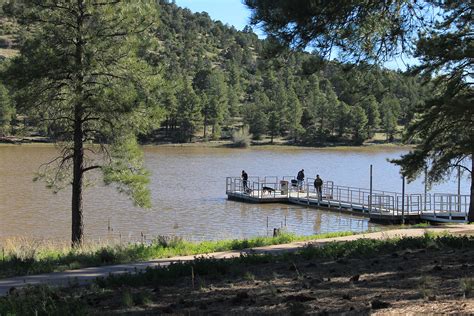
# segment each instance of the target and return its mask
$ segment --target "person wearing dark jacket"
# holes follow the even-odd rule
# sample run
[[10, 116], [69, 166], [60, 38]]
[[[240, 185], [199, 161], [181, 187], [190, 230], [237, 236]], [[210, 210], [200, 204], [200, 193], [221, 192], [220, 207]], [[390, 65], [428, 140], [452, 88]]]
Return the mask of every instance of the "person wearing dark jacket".
[[321, 199], [322, 197], [322, 191], [323, 181], [318, 174], [317, 176], [316, 174], [316, 180], [315, 178], [314, 183], [315, 191], [316, 191], [318, 195], [318, 199]]
[[241, 174], [242, 179], [243, 187], [244, 192], [248, 192], [249, 188], [248, 187], [248, 174], [244, 171], [246, 170], [242, 170], [242, 176]]
[[301, 169], [298, 173], [297, 175], [298, 187], [300, 191], [303, 190], [303, 184], [305, 175], [304, 174], [304, 169]]

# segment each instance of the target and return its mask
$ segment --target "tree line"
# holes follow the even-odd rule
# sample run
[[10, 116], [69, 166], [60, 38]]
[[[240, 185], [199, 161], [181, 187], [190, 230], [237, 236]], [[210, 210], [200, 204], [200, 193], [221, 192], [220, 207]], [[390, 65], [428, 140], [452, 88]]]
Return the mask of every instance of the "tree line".
[[[141, 134], [140, 140], [150, 142], [163, 139], [175, 142], [192, 142], [196, 136], [206, 139], [228, 139], [234, 131], [246, 125], [255, 140], [269, 135], [272, 143], [275, 137], [284, 137], [294, 143], [312, 145], [340, 142], [359, 144], [373, 136], [376, 131], [385, 133], [387, 141], [391, 141], [396, 133], [404, 129], [413, 116], [414, 108], [421, 103], [429, 93], [429, 89], [415, 76], [367, 64], [354, 65], [334, 60], [328, 63], [322, 63], [319, 54], [302, 51], [285, 51], [277, 56], [270, 54], [275, 45], [271, 38], [260, 40], [249, 25], [240, 31], [219, 21], [214, 21], [205, 13], [193, 13], [187, 9], [182, 9], [172, 2], [161, 0], [157, 5], [159, 9], [159, 22], [152, 30], [156, 41], [142, 44], [149, 46], [141, 52], [148, 65], [160, 74], [162, 87], [155, 100], [163, 113], [154, 124], [162, 128]], [[62, 132], [62, 127], [32, 113], [22, 113], [21, 106], [10, 99], [6, 89], [0, 87], [0, 129], [5, 135], [11, 132], [10, 123], [15, 123], [16, 114], [29, 114], [29, 122], [44, 135], [57, 139]]]

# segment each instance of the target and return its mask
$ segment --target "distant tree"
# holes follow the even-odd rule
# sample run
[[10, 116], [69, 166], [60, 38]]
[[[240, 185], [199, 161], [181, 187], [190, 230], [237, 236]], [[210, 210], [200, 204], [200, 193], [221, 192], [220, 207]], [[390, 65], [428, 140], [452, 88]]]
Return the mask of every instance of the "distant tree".
[[165, 111], [165, 118], [164, 122], [166, 131], [166, 135], [168, 136], [170, 130], [175, 128], [178, 115], [178, 104], [174, 89], [174, 88], [169, 86], [164, 89], [163, 94], [161, 98], [162, 105]]
[[204, 133], [203, 135], [206, 139], [208, 126], [212, 126], [212, 132], [214, 139], [216, 136], [216, 129], [219, 129], [228, 111], [228, 89], [224, 75], [221, 71], [217, 70], [206, 69], [198, 72], [193, 80], [193, 86], [196, 92], [197, 91], [201, 98], [201, 106], [204, 128]]
[[359, 103], [359, 105], [365, 110], [368, 119], [367, 128], [368, 137], [372, 137], [373, 136], [373, 132], [379, 125], [381, 121], [379, 111], [378, 105], [377, 101], [373, 95], [370, 95], [365, 98], [362, 99]]
[[220, 71], [213, 71], [210, 80], [211, 85], [208, 91], [209, 100], [210, 104], [210, 110], [209, 114], [210, 121], [212, 128], [212, 135], [214, 139], [218, 138], [220, 135], [220, 131], [222, 124], [224, 120], [228, 115], [228, 107], [229, 109], [228, 100], [228, 87], [225, 78], [224, 74]]
[[179, 131], [177, 140], [180, 142], [191, 142], [195, 133], [200, 126], [202, 121], [201, 106], [201, 101], [197, 94], [195, 93], [191, 83], [184, 78], [178, 90], [178, 111], [179, 115], [177, 121]]
[[269, 114], [268, 119], [268, 125], [267, 130], [271, 138], [271, 142], [273, 145], [274, 139], [274, 137], [278, 135], [278, 132], [280, 128], [279, 124], [280, 122], [278, 115], [279, 114], [275, 111], [271, 111]]
[[303, 112], [302, 105], [293, 89], [290, 89], [288, 95], [287, 103], [288, 102], [287, 108], [288, 110], [288, 115], [290, 122], [290, 134], [292, 138], [295, 143], [298, 141], [298, 137], [305, 131], [301, 124], [301, 120]]
[[4, 134], [8, 134], [9, 126], [15, 111], [14, 110], [10, 97], [8, 90], [1, 83], [0, 85], [0, 135]]
[[344, 102], [340, 102], [337, 107], [336, 110], [336, 118], [335, 122], [336, 126], [336, 130], [339, 137], [342, 137], [350, 125], [351, 118], [350, 115], [350, 107]]
[[394, 114], [399, 112], [400, 104], [397, 98], [391, 97], [384, 97], [381, 104], [382, 118], [382, 127], [385, 133], [388, 140], [393, 140], [394, 133], [396, 132], [397, 124], [397, 116], [398, 115]]
[[267, 116], [261, 106], [259, 106], [257, 102], [255, 102], [246, 106], [244, 113], [244, 123], [249, 126], [249, 133], [252, 134], [253, 138], [258, 140], [267, 132], [268, 120]]
[[[144, 206], [151, 205], [147, 188], [148, 176], [142, 165], [142, 160], [134, 138], [136, 132], [147, 130], [151, 126], [152, 118], [160, 118], [160, 109], [149, 106], [157, 82], [147, 64], [139, 54], [139, 45], [144, 42], [157, 19], [156, 2], [142, 0], [132, 1], [85, 1], [22, 0], [17, 2], [10, 13], [28, 28], [28, 35], [21, 44], [19, 56], [14, 58], [6, 74], [7, 80], [15, 90], [17, 103], [23, 111], [35, 114], [41, 113], [43, 120], [60, 127], [61, 155], [47, 166], [55, 169], [54, 173], [43, 173], [49, 185], [58, 189], [72, 182], [72, 246], [79, 246], [83, 241], [83, 185], [86, 172], [96, 169], [102, 170], [107, 183], [116, 183], [121, 191], [129, 193], [137, 205]], [[93, 142], [101, 142], [100, 146], [86, 145]], [[103, 157], [95, 159], [101, 152]], [[88, 155], [89, 151], [96, 154]]]
[[368, 122], [367, 116], [366, 116], [365, 112], [362, 107], [358, 106], [353, 106], [350, 112], [351, 118], [351, 124], [353, 139], [355, 143], [360, 144], [366, 139], [367, 135], [366, 130], [366, 126]]

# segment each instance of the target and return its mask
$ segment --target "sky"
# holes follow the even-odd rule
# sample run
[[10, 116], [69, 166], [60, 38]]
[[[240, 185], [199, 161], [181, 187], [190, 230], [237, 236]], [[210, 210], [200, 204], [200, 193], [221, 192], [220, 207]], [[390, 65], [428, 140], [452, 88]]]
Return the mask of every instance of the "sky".
[[[250, 20], [251, 11], [242, 3], [242, 0], [175, 0], [176, 4], [181, 7], [190, 9], [193, 13], [206, 11], [213, 20], [219, 20], [225, 24], [233, 25], [238, 30], [242, 30], [246, 25], [250, 24], [249, 20]], [[406, 57], [403, 61], [399, 59], [387, 62], [383, 65], [386, 67], [395, 70], [400, 69], [404, 70], [407, 68], [405, 63], [412, 65], [417, 62], [412, 58]], [[261, 38], [265, 37], [264, 33], [256, 27], [253, 27], [253, 31]]]
[[242, 30], [248, 23], [249, 25], [250, 12], [242, 2], [241, 0], [176, 0], [176, 4], [181, 7], [185, 7], [189, 9], [193, 12], [207, 12], [213, 20], [219, 20], [230, 25], [233, 25], [238, 30]]

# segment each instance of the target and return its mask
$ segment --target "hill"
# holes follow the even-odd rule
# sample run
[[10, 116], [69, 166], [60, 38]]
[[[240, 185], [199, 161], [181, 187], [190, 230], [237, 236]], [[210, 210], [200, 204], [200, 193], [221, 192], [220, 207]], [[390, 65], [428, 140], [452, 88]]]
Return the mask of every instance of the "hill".
[[[272, 51], [276, 48], [271, 39], [260, 40], [249, 25], [240, 30], [211, 19], [207, 13], [194, 13], [166, 0], [158, 2], [161, 11], [159, 25], [155, 30], [158, 43], [154, 49], [142, 53], [147, 61], [163, 74], [161, 105], [166, 115], [161, 124], [161, 128], [150, 134], [140, 136], [142, 141], [150, 142], [167, 140], [177, 142], [195, 141], [197, 136], [204, 139], [229, 139], [233, 132], [246, 125], [254, 139], [282, 137], [293, 143], [316, 145], [331, 143], [361, 143], [378, 132], [384, 132], [388, 141], [412, 119], [414, 108], [423, 101], [427, 89], [421, 86], [415, 77], [366, 64], [356, 66], [335, 61], [323, 64], [317, 55], [306, 52], [281, 51], [275, 58]], [[15, 54], [15, 43], [19, 40], [16, 25], [5, 18], [1, 21], [12, 30], [0, 36], [1, 54], [11, 57]], [[55, 138], [55, 130], [33, 119], [31, 123], [41, 134]]]

